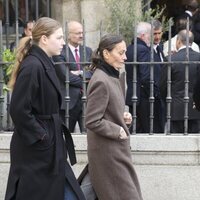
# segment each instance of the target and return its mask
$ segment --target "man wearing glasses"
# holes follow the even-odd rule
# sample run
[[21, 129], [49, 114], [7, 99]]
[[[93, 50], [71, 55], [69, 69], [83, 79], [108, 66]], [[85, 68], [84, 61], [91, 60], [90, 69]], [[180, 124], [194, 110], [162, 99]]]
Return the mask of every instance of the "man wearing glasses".
[[[83, 40], [83, 25], [76, 21], [69, 21], [68, 25], [67, 46], [64, 46], [60, 56], [54, 57], [54, 62], [71, 62], [68, 64], [59, 64], [55, 69], [61, 84], [62, 94], [63, 100], [61, 108], [62, 109], [61, 113], [64, 120], [65, 118], [66, 104], [65, 100], [66, 92], [66, 87], [65, 83], [66, 79], [66, 68], [69, 67], [69, 94], [70, 98], [69, 105], [69, 128], [70, 132], [74, 132], [77, 121], [81, 132], [83, 132], [82, 114], [83, 110], [82, 94], [83, 92], [83, 72], [85, 65], [79, 63], [82, 62], [89, 62], [91, 58], [92, 53], [92, 49], [88, 47], [84, 47], [82, 44]], [[85, 70], [85, 78], [90, 79], [92, 72]]]

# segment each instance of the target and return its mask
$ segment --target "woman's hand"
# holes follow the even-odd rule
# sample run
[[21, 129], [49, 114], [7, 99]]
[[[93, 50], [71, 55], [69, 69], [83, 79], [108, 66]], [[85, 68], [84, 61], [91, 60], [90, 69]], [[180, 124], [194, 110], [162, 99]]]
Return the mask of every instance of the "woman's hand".
[[122, 139], [127, 139], [128, 137], [124, 129], [121, 127], [120, 129], [120, 133], [119, 138]]
[[131, 125], [132, 121], [132, 115], [128, 112], [124, 112], [124, 120], [127, 125]]

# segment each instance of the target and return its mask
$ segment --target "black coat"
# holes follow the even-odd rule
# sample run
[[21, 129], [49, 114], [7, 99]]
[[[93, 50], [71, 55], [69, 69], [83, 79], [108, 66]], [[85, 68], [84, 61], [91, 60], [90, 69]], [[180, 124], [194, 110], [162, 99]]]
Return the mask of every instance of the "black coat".
[[[62, 132], [62, 123], [58, 114], [61, 103], [60, 85], [55, 72], [54, 65], [44, 51], [37, 46], [33, 46], [29, 52], [29, 54], [24, 60], [21, 65], [20, 71], [13, 91], [10, 107], [10, 113], [15, 126], [14, 133], [12, 137], [10, 149], [11, 153], [11, 164], [5, 200], [64, 200], [64, 192], [65, 176], [71, 184], [80, 200], [84, 199], [83, 195], [69, 165], [66, 160], [66, 153], [63, 135]], [[66, 145], [73, 165], [75, 162], [75, 155], [73, 149], [73, 143], [70, 134], [65, 127], [67, 140]]]
[[[147, 64], [141, 64], [137, 66], [137, 91], [138, 103], [140, 100], [141, 90], [141, 86], [148, 94], [150, 77], [150, 72], [149, 67]], [[131, 64], [126, 64], [125, 67], [127, 74], [127, 88], [126, 101], [126, 105], [132, 105], [133, 85], [133, 65]], [[150, 62], [150, 49], [142, 40], [138, 39], [137, 40], [137, 61], [140, 62]], [[129, 62], [133, 62], [134, 49], [134, 45], [133, 43], [127, 47], [127, 53], [126, 51], [127, 60], [125, 61]], [[149, 96], [147, 93], [147, 99]]]
[[193, 100], [195, 105], [195, 107], [199, 112], [200, 110], [200, 68], [198, 65], [197, 72], [197, 78], [196, 82], [194, 86], [193, 96]]
[[[137, 67], [137, 91], [138, 103], [139, 103], [141, 96], [148, 99], [150, 94], [150, 65], [146, 64], [139, 64]], [[137, 41], [137, 62], [150, 62], [151, 58], [151, 54], [150, 49], [146, 44], [145, 42], [138, 38]], [[126, 64], [125, 67], [127, 74], [127, 87], [126, 104], [128, 105], [132, 105], [133, 85], [133, 65], [131, 64]], [[154, 65], [154, 96], [157, 97], [159, 96], [159, 84], [161, 65]], [[133, 43], [127, 47], [127, 53], [126, 51], [127, 58], [126, 62], [133, 62], [134, 49], [134, 45]], [[158, 60], [154, 60], [157, 61], [158, 63]]]
[[[150, 105], [149, 101], [150, 93], [150, 65], [144, 62], [150, 62], [151, 58], [151, 54], [150, 49], [145, 42], [138, 38], [137, 41], [137, 62], [143, 62], [143, 64], [137, 64], [137, 75], [136, 73], [137, 80], [137, 108], [136, 106], [137, 112], [137, 126], [136, 131], [139, 132], [146, 133], [150, 131], [150, 125], [149, 121], [150, 113]], [[154, 67], [154, 95], [155, 99], [154, 106], [154, 132], [158, 133], [163, 132], [164, 127], [163, 122], [163, 116], [162, 103], [160, 97], [159, 85], [161, 65], [156, 63], [153, 67]], [[127, 85], [126, 104], [129, 108], [133, 105], [132, 101], [133, 91], [133, 64], [126, 64], [125, 66], [127, 74]], [[134, 42], [128, 46], [126, 54], [127, 56], [127, 62], [133, 62], [134, 54]], [[154, 61], [158, 61], [155, 56]]]
[[[171, 108], [171, 119], [172, 121], [177, 120], [184, 120], [184, 106], [185, 84], [185, 65], [183, 64], [177, 63], [172, 65], [171, 72], [171, 95], [172, 99]], [[196, 111], [198, 110], [193, 109], [193, 90], [197, 75], [197, 70], [198, 64], [190, 64], [189, 67], [189, 93], [188, 91], [189, 101], [188, 108], [189, 120], [196, 119], [200, 119], [200, 113]], [[162, 96], [165, 98], [167, 94], [167, 67], [166, 65], [163, 69], [161, 76], [161, 81], [160, 85]], [[185, 61], [186, 57], [186, 48], [185, 48], [172, 55], [171, 60], [174, 61]], [[190, 48], [189, 51], [189, 60], [192, 61], [200, 61], [200, 54], [194, 51]]]

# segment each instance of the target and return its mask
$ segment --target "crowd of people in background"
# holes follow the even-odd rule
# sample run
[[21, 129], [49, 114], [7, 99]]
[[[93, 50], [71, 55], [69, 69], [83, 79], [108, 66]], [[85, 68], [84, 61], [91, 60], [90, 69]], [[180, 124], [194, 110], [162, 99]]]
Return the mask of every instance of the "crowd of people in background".
[[[161, 23], [157, 20], [153, 21], [152, 25], [146, 22], [141, 22], [136, 26], [137, 39], [137, 43], [133, 40], [131, 45], [128, 46], [127, 51], [127, 62], [134, 62], [134, 47], [136, 44], [137, 56], [136, 61], [143, 63], [138, 65], [136, 79], [133, 81], [133, 75], [134, 65], [130, 64], [126, 64], [127, 80], [127, 90], [126, 103], [129, 107], [129, 112], [137, 115], [136, 128], [136, 133], [150, 133], [150, 118], [153, 114], [153, 133], [162, 133], [166, 131], [167, 99], [169, 94], [171, 99], [170, 110], [170, 120], [171, 122], [170, 133], [185, 133], [184, 127], [185, 127], [184, 118], [188, 119], [187, 133], [200, 133], [200, 113], [193, 107], [193, 89], [197, 78], [198, 80], [198, 68], [199, 64], [188, 64], [188, 79], [186, 73], [186, 65], [182, 65], [181, 61], [199, 61], [199, 44], [196, 43], [200, 34], [195, 16], [199, 12], [198, 8], [199, 6], [196, 0], [188, 1], [184, 12], [175, 19], [175, 32], [172, 38], [167, 41], [162, 41], [163, 28]], [[167, 85], [169, 73], [168, 72], [168, 65], [161, 62], [168, 61], [169, 55], [172, 62], [180, 62], [171, 65], [170, 78], [171, 85], [169, 85], [171, 93], [167, 93], [168, 88]], [[152, 82], [149, 61], [160, 62], [160, 64], [154, 64], [153, 73], [153, 87], [151, 87], [150, 82]], [[153, 61], [151, 57], [151, 31], [153, 28]], [[133, 96], [137, 96], [136, 112], [137, 113], [133, 113], [134, 100]], [[136, 92], [134, 95], [133, 84], [137, 80]], [[186, 46], [189, 50], [187, 55]], [[153, 100], [153, 110], [151, 103]], [[184, 83], [186, 82], [190, 83], [187, 85]], [[186, 97], [189, 100], [186, 102]]]
[[[161, 75], [164, 69], [166, 76], [167, 68], [164, 63], [168, 60], [169, 54], [172, 55], [178, 53], [180, 48], [177, 44], [179, 33], [184, 30], [186, 30], [188, 25], [189, 29], [188, 38], [191, 32], [192, 35], [189, 45], [189, 49], [199, 53], [200, 30], [198, 18], [199, 14], [199, 3], [195, 0], [191, 0], [185, 6], [185, 10], [174, 19], [173, 33], [171, 38], [167, 40], [163, 40], [164, 29], [162, 23], [157, 19], [153, 20], [152, 27], [150, 23], [146, 22], [141, 22], [136, 26], [137, 48], [137, 61], [144, 63], [137, 66], [137, 83], [135, 93], [133, 94], [133, 72], [134, 68], [132, 64], [125, 64], [127, 90], [126, 91], [126, 104], [128, 107], [131, 114], [136, 116], [137, 120], [136, 125], [136, 133], [150, 133], [150, 116], [153, 112], [153, 133], [162, 133], [166, 131], [166, 116], [167, 112], [166, 99], [167, 96]], [[70, 132], [76, 132], [78, 123], [80, 132], [84, 132], [83, 118], [84, 114], [83, 105], [83, 93], [84, 89], [83, 84], [84, 80], [86, 83], [86, 89], [93, 72], [87, 68], [88, 64], [79, 64], [82, 62], [91, 62], [92, 56], [92, 48], [83, 45], [83, 28], [82, 24], [76, 21], [70, 21], [68, 24], [68, 30], [67, 41], [63, 48], [61, 54], [57, 56], [53, 56], [53, 62], [69, 62], [68, 67], [68, 72], [65, 63], [57, 64], [55, 70], [60, 82], [62, 95], [61, 115], [64, 122], [68, 122]], [[32, 29], [34, 25], [35, 21], [27, 21], [24, 25], [24, 30], [21, 38], [28, 36], [28, 37], [32, 37]], [[127, 58], [126, 62], [134, 62], [134, 37], [132, 43], [127, 45], [127, 50], [126, 54]], [[159, 64], [154, 64], [153, 75], [153, 88], [151, 88], [150, 81], [150, 77], [151, 75], [149, 61], [160, 62]], [[172, 116], [171, 121], [176, 120], [180, 122], [180, 119], [174, 118], [173, 111], [173, 104], [175, 100], [172, 90], [172, 96], [171, 112]], [[153, 61], [151, 57], [151, 32], [153, 29]], [[195, 84], [191, 84], [189, 90], [190, 103], [191, 105], [193, 92], [191, 88]], [[16, 42], [11, 42], [10, 47], [12, 52], [16, 47]], [[180, 95], [181, 103], [184, 104], [184, 86], [183, 88], [182, 95]], [[68, 77], [69, 91], [66, 91], [66, 81]], [[154, 97], [153, 104], [153, 110], [149, 98]], [[176, 86], [174, 86], [173, 73], [172, 74], [172, 89]], [[199, 132], [200, 128], [198, 128], [191, 132]], [[189, 119], [193, 118], [188, 111]], [[133, 132], [133, 126], [130, 127], [130, 132]], [[184, 121], [183, 116], [181, 118], [181, 124]], [[178, 61], [184, 61], [183, 57]], [[174, 132], [173, 128], [171, 128], [170, 132]], [[189, 56], [189, 60], [194, 59]], [[69, 72], [69, 77], [65, 76]], [[134, 95], [138, 99], [133, 99]], [[188, 45], [185, 44], [182, 46], [186, 47]], [[134, 106], [134, 102], [136, 102], [136, 107]], [[183, 130], [178, 132], [182, 134]], [[84, 71], [85, 75], [83, 78], [83, 72]], [[173, 55], [172, 60], [175, 59]], [[169, 44], [170, 46], [170, 53], [169, 50]], [[67, 94], [69, 98], [66, 98]]]

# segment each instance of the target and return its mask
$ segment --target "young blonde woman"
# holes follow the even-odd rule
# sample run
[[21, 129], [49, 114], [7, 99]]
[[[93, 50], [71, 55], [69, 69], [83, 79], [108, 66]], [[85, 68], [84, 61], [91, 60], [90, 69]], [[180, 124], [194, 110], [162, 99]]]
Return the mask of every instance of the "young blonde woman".
[[[15, 126], [10, 148], [11, 158], [11, 163], [5, 200], [83, 200], [85, 199], [82, 193], [70, 166], [65, 159], [68, 152], [72, 165], [76, 162], [73, 146], [73, 142], [71, 136], [66, 127], [62, 125], [59, 114], [61, 102], [60, 86], [55, 71], [51, 57], [55, 55], [59, 55], [64, 45], [63, 35], [63, 31], [59, 22], [50, 18], [44, 17], [37, 20], [32, 32], [32, 38], [27, 37], [20, 41], [20, 45], [17, 52], [17, 57], [15, 65], [15, 69], [10, 80], [10, 85], [13, 89], [10, 107], [10, 114]], [[66, 145], [64, 141], [63, 132], [65, 129]]]

